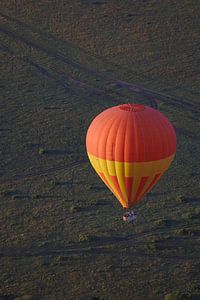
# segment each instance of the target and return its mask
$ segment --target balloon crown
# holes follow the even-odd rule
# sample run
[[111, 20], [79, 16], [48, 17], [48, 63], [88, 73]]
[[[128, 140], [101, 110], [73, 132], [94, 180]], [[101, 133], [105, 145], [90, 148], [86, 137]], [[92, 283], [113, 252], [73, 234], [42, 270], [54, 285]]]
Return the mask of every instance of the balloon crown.
[[119, 109], [131, 112], [137, 112], [141, 111], [145, 109], [145, 106], [141, 104], [136, 104], [126, 103], [128, 104], [123, 104], [119, 106]]

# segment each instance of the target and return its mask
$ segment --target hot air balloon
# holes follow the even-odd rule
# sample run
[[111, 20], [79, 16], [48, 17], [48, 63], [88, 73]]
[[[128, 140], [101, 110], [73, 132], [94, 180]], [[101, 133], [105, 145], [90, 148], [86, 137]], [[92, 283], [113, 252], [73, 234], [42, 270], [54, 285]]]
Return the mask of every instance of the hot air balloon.
[[89, 126], [86, 137], [86, 148], [89, 159], [93, 167], [99, 176], [112, 192], [125, 209], [133, 209], [153, 187], [169, 167], [172, 162], [175, 155], [176, 147], [176, 134], [169, 120], [159, 111], [147, 106], [139, 104], [122, 104], [105, 110], [96, 117]]

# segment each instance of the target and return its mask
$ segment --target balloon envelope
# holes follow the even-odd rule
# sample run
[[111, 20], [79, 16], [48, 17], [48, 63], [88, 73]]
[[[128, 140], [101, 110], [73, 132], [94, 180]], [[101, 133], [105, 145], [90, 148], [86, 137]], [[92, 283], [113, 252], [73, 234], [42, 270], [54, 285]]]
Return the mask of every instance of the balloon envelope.
[[122, 104], [108, 109], [99, 114], [92, 122], [87, 131], [86, 142], [87, 153], [90, 161], [96, 172], [120, 202], [124, 208], [132, 208], [147, 194], [169, 167], [174, 157], [176, 149], [176, 137], [174, 129], [168, 119], [160, 112], [150, 107], [138, 104]]

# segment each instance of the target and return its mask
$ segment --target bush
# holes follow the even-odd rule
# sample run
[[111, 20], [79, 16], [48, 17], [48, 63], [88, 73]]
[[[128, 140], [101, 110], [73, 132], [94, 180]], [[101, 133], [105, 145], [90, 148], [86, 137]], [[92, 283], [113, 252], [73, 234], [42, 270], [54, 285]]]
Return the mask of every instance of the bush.
[[15, 194], [17, 195], [13, 195], [12, 198], [14, 200], [25, 198], [21, 195]]
[[70, 212], [73, 213], [78, 211], [78, 207], [75, 205], [71, 205], [70, 208]]
[[200, 207], [197, 207], [195, 210], [195, 214], [198, 215], [200, 215]]
[[78, 241], [81, 242], [89, 242], [90, 240], [90, 236], [84, 233], [80, 233], [78, 237]]
[[88, 202], [88, 206], [96, 206], [98, 202], [94, 197], [92, 200], [91, 198]]
[[38, 194], [37, 194], [33, 194], [32, 197], [32, 199], [38, 199], [42, 196]]
[[148, 249], [153, 251], [158, 250], [159, 250], [158, 241], [158, 239], [154, 237], [152, 237], [148, 244]]
[[43, 148], [39, 148], [38, 153], [41, 155], [45, 154], [45, 149]]
[[182, 214], [182, 218], [185, 220], [190, 220], [192, 218], [192, 214], [189, 212], [185, 212], [187, 213]]
[[175, 233], [181, 235], [193, 236], [194, 234], [194, 232], [189, 229], [183, 228], [176, 230]]
[[176, 291], [171, 293], [170, 293], [166, 295], [165, 296], [164, 300], [186, 300], [188, 299], [187, 295], [183, 294], [182, 292]]
[[57, 186], [59, 183], [58, 182], [54, 180], [50, 180], [49, 183], [50, 186], [53, 187]]
[[158, 250], [158, 248], [156, 244], [157, 243], [152, 242], [148, 244], [148, 249], [152, 251]]
[[157, 220], [153, 223], [157, 226], [166, 226], [168, 222], [166, 219], [159, 219]]
[[181, 203], [185, 202], [185, 200], [184, 196], [180, 195], [177, 195], [176, 197], [176, 201], [177, 203]]
[[179, 299], [176, 295], [175, 293], [170, 293], [166, 295], [165, 296], [164, 300], [175, 300]]

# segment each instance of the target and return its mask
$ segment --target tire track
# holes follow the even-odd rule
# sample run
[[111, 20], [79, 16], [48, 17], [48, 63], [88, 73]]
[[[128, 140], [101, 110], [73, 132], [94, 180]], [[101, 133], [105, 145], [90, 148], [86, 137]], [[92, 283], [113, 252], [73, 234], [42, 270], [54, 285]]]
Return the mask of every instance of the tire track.
[[[77, 49], [83, 53], [91, 57], [91, 53], [85, 49], [81, 48], [77, 45], [73, 45], [72, 43], [64, 41], [60, 39], [52, 34], [44, 32], [37, 28], [36, 30], [33, 26], [32, 26], [7, 15], [1, 12], [0, 11], [0, 16], [1, 16], [3, 20], [9, 21], [21, 27], [21, 28], [25, 28], [25, 29], [38, 34], [38, 33], [45, 38], [51, 39], [58, 42], [66, 45], [71, 49], [75, 50]], [[162, 81], [157, 79], [158, 78], [152, 78], [148, 76], [144, 75], [144, 73], [139, 73], [138, 71], [134, 70], [134, 73], [140, 77], [151, 81], [158, 82], [163, 84], [166, 83]], [[111, 63], [107, 61], [108, 60], [102, 59], [102, 57], [96, 54], [92, 54], [92, 58], [94, 58], [106, 64], [106, 65]], [[177, 87], [175, 88], [182, 89], [183, 89], [188, 92], [192, 93], [194, 92], [190, 90], [182, 87]], [[130, 70], [126, 67], [120, 66], [120, 68], [124, 69], [126, 71], [130, 72]], [[195, 94], [200, 95], [200, 93], [196, 92], [195, 93]], [[191, 56], [191, 54], [187, 55], [190, 56]], [[119, 66], [116, 65], [116, 67], [119, 67]]]
[[8, 184], [12, 182], [12, 183], [16, 182], [14, 183], [24, 180], [31, 180], [35, 178], [35, 177], [39, 177], [47, 175], [51, 175], [55, 173], [56, 172], [64, 170], [66, 171], [73, 170], [74, 170], [81, 167], [80, 166], [85, 164], [89, 162], [86, 160], [78, 160], [80, 161], [73, 162], [66, 165], [64, 164], [58, 166], [52, 167], [48, 169], [41, 171], [38, 172], [34, 174], [34, 173], [27, 174], [23, 176], [16, 175], [9, 178], [9, 181], [5, 179], [6, 180], [1, 180], [1, 184]]
[[[69, 93], [74, 96], [79, 96], [80, 98], [80, 92], [84, 92], [88, 93], [89, 91], [89, 95], [85, 96], [81, 96], [82, 100], [78, 99], [79, 103], [84, 102], [88, 102], [88, 96], [91, 96], [89, 100], [101, 105], [102, 107], [107, 108], [107, 105], [105, 105], [93, 96], [95, 96], [99, 97], [102, 96], [108, 100], [109, 100], [111, 105], [116, 105], [116, 101], [117, 102], [121, 103], [121, 98], [125, 96], [119, 93], [120, 92], [115, 92], [115, 93], [118, 97], [110, 95], [109, 93], [99, 88], [97, 88], [93, 87], [85, 82], [76, 79], [71, 76], [69, 76], [57, 73], [53, 68], [48, 69], [34, 61], [34, 60], [28, 57], [24, 58], [17, 58], [17, 59], [26, 63], [27, 63], [35, 68], [39, 72], [43, 75], [50, 79], [59, 84], [64, 88], [67, 93]], [[5, 50], [11, 54], [11, 55], [15, 55], [14, 51], [6, 46], [1, 46], [0, 49], [5, 52]]]
[[[91, 254], [91, 255], [95, 252], [105, 253], [120, 252], [123, 254], [124, 250], [123, 245], [124, 244], [131, 246], [130, 243], [134, 238], [134, 243], [132, 246], [136, 245], [137, 248], [131, 248], [130, 254], [134, 253], [134, 256], [141, 257], [157, 257], [157, 252], [162, 258], [179, 260], [192, 259], [197, 259], [196, 253], [189, 255], [188, 254], [182, 255], [178, 255], [174, 253], [170, 255], [164, 253], [165, 249], [176, 249], [177, 246], [185, 249], [187, 242], [182, 238], [177, 241], [176, 237], [169, 240], [157, 240], [156, 243], [159, 248], [155, 250], [155, 254], [152, 254], [148, 247], [151, 243], [151, 241], [144, 242], [138, 241], [136, 239], [142, 237], [144, 241], [146, 237], [150, 236], [155, 237], [155, 234], [147, 232], [145, 233], [134, 233], [126, 237], [113, 237], [112, 239], [105, 241], [99, 241], [87, 242], [81, 243], [82, 245], [75, 243], [65, 247], [53, 248], [37, 248], [23, 251], [16, 249], [14, 251], [9, 249], [0, 252], [0, 258], [10, 257], [12, 258], [16, 258], [48, 256], [64, 256], [68, 255], [68, 258], [72, 258], [71, 256], [79, 254]], [[146, 251], [142, 250], [141, 249], [137, 250], [139, 245], [143, 249], [146, 247]], [[116, 245], [114, 249], [110, 246]], [[161, 230], [158, 234], [160, 235], [162, 232]]]
[[[55, 58], [55, 59], [73, 67], [96, 79], [102, 79], [108, 87], [113, 86], [122, 88], [127, 89], [139, 94], [148, 98], [151, 106], [157, 109], [157, 98], [163, 98], [167, 99], [167, 102], [173, 104], [192, 110], [197, 111], [197, 108], [191, 103], [163, 93], [158, 92], [136, 85], [120, 80], [116, 80], [106, 74], [93, 70], [82, 65], [72, 60], [67, 58], [62, 55], [44, 47], [30, 40], [28, 40], [15, 32], [13, 32], [3, 27], [0, 27], [1, 32], [7, 35], [15, 40], [19, 41], [28, 46], [38, 50], [40, 52], [46, 53], [49, 56]], [[91, 93], [92, 98], [97, 104], [104, 105], [97, 100], [96, 100], [94, 96], [101, 96], [105, 97], [114, 104], [121, 99], [108, 94], [108, 92], [104, 90], [96, 88], [84, 82], [77, 80], [70, 76], [65, 75], [61, 77], [61, 75], [57, 73], [52, 69], [49, 70], [39, 64], [33, 60], [29, 57], [24, 57], [26, 58], [21, 58], [23, 61], [31, 65], [37, 69], [41, 73], [51, 79], [62, 85], [66, 90], [68, 92], [72, 93], [73, 95], [80, 96], [77, 89], [83, 90]], [[16, 174], [11, 180], [14, 181], [18, 181], [26, 179], [31, 179], [37, 176], [42, 176], [47, 174], [51, 174], [57, 171], [65, 169], [69, 167], [75, 167], [77, 163], [72, 163], [68, 166], [59, 166], [47, 169], [36, 174], [29, 174], [19, 178]], [[14, 51], [10, 49], [6, 46], [2, 46], [2, 51], [7, 51], [13, 55]], [[120, 97], [122, 97], [122, 94], [118, 92], [115, 93]], [[88, 100], [85, 96], [83, 101]]]
[[[75, 68], [84, 73], [96, 79], [98, 78], [103, 81], [109, 86], [114, 84], [115, 86], [127, 89], [134, 92], [142, 95], [143, 96], [150, 97], [150, 105], [156, 108], [157, 106], [157, 102], [154, 98], [160, 97], [165, 98], [165, 101], [177, 106], [194, 111], [199, 111], [199, 106], [193, 103], [183, 99], [183, 100], [173, 96], [168, 95], [164, 93], [158, 92], [130, 83], [120, 80], [116, 80], [107, 74], [100, 72], [84, 66], [72, 60], [67, 58], [61, 54], [57, 53], [54, 51], [46, 48], [32, 41], [28, 40], [15, 32], [13, 32], [3, 27], [0, 27], [0, 32], [4, 33], [15, 40], [19, 41], [28, 46], [34, 48], [63, 63], [70, 66]], [[98, 91], [101, 93], [103, 91]]]

